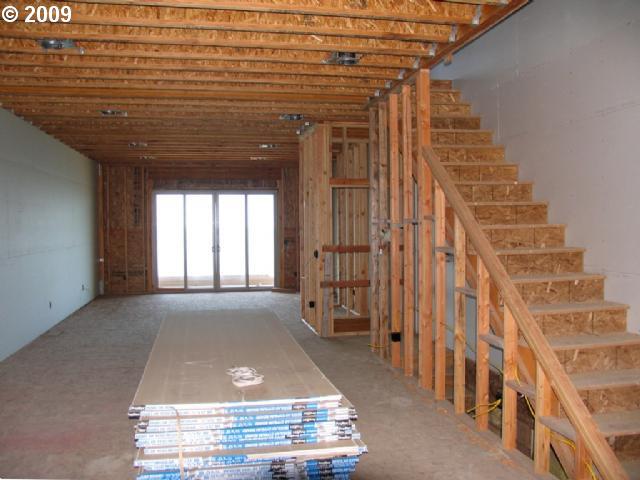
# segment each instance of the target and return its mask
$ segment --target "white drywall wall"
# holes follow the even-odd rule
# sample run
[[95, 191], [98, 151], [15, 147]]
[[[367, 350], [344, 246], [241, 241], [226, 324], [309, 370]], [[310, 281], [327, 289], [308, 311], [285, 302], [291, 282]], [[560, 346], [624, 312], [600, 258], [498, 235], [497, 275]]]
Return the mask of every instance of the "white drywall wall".
[[456, 55], [451, 65], [436, 67], [433, 77], [453, 79], [455, 87], [462, 90], [464, 99], [472, 103], [475, 113], [482, 115], [484, 128], [495, 129], [497, 142], [507, 146], [507, 161], [521, 164], [521, 179], [535, 181], [535, 198], [550, 201], [550, 222], [568, 223], [567, 245], [587, 247], [585, 266], [587, 271], [607, 274], [606, 299], [630, 304], [629, 331], [640, 332], [640, 0], [535, 0], [529, 5]]
[[7, 357], [95, 297], [96, 289], [96, 226], [95, 189], [96, 167], [92, 161], [5, 110], [0, 108], [0, 359]]

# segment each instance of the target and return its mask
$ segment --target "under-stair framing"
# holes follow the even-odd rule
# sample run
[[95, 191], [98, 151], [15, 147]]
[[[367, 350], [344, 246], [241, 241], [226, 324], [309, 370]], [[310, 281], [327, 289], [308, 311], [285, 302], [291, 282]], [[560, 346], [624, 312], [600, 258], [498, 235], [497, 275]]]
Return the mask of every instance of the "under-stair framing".
[[[452, 399], [457, 414], [468, 412], [469, 387], [475, 383], [473, 402], [477, 428], [487, 430], [490, 410], [501, 411], [501, 437], [505, 449], [516, 448], [516, 414], [524, 399], [535, 420], [534, 462], [537, 473], [548, 473], [552, 447], [570, 478], [640, 478], [637, 467], [640, 456], [640, 336], [626, 331], [627, 306], [604, 300], [604, 276], [583, 271], [584, 248], [565, 245], [565, 225], [548, 224], [548, 203], [534, 199], [532, 182], [520, 181], [517, 164], [506, 162], [504, 147], [493, 144], [493, 132], [481, 129], [481, 123], [449, 81], [429, 82], [429, 71], [421, 70], [370, 105], [370, 168], [372, 207], [371, 327], [373, 348], [410, 376], [417, 370], [420, 386], [434, 391], [437, 400]], [[447, 323], [446, 258], [455, 258], [454, 321]], [[489, 390], [490, 350], [500, 352], [501, 399]], [[476, 299], [476, 338], [467, 337], [467, 297]], [[476, 350], [475, 381], [466, 380], [468, 344]], [[453, 332], [453, 345], [447, 345], [447, 328]]]

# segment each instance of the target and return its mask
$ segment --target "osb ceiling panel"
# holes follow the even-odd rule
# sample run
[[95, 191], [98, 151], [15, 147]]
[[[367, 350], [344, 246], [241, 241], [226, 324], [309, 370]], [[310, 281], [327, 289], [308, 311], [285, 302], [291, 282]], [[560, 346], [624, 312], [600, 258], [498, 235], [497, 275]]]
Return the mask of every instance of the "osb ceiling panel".
[[[175, 165], [200, 165], [232, 161], [244, 166], [278, 166], [297, 162], [297, 129], [316, 121], [365, 122], [367, 102], [406, 79], [415, 68], [431, 68], [525, 4], [529, 0], [138, 0], [94, 0], [90, 1], [12, 0], [21, 14], [16, 22], [0, 22], [0, 101], [3, 106], [79, 151], [100, 162]], [[71, 22], [25, 22], [27, 7], [71, 8]], [[356, 65], [340, 65], [329, 60], [338, 52], [346, 52], [357, 57]], [[71, 48], [44, 49], [42, 39], [72, 40]], [[281, 117], [296, 113], [295, 119]]]

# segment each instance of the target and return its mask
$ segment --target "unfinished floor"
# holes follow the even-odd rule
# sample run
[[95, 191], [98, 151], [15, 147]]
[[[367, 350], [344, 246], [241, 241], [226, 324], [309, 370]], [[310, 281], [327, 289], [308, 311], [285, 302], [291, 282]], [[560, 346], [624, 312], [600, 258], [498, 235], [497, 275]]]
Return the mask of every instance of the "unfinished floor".
[[534, 478], [518, 456], [508, 456], [499, 448], [497, 436], [476, 433], [469, 422], [453, 415], [449, 404], [434, 402], [431, 395], [417, 390], [416, 385], [369, 352], [366, 337], [346, 337], [328, 340], [317, 337], [299, 321], [299, 300], [297, 294], [249, 293], [151, 295], [98, 299], [76, 313], [0, 364], [0, 476], [28, 478], [132, 478], [132, 425], [126, 415], [164, 313], [170, 311], [252, 307], [265, 307], [273, 310], [320, 368], [357, 407], [360, 417], [358, 425], [369, 448], [353, 479], [497, 479]]

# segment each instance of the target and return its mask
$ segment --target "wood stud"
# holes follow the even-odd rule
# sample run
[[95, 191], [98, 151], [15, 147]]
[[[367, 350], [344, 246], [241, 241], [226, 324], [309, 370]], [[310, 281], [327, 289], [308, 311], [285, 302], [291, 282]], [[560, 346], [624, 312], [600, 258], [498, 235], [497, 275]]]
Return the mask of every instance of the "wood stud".
[[402, 116], [402, 197], [403, 219], [403, 333], [402, 337], [404, 374], [412, 377], [414, 373], [414, 355], [415, 343], [414, 339], [415, 311], [414, 266], [415, 259], [414, 252], [414, 236], [415, 228], [413, 224], [414, 214], [414, 184], [412, 152], [412, 116], [411, 89], [410, 85], [404, 85], [401, 94]]

